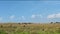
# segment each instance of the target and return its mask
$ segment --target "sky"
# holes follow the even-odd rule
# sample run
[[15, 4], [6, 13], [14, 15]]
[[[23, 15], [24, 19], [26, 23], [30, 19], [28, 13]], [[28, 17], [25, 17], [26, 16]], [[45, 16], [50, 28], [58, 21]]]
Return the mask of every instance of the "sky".
[[0, 1], [0, 22], [57, 22], [55, 21], [60, 22], [60, 1]]

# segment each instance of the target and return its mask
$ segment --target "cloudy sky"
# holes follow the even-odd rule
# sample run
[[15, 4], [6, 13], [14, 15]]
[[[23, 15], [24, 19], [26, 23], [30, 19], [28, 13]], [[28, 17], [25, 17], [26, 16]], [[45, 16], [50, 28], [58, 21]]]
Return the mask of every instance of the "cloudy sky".
[[60, 1], [0, 1], [0, 22], [52, 22], [50, 21], [54, 22], [55, 21], [59, 21], [60, 23]]

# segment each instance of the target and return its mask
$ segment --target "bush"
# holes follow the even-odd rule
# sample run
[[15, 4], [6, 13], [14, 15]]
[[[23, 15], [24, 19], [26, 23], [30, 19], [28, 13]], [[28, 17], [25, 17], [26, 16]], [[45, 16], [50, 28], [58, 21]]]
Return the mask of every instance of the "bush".
[[3, 26], [2, 24], [0, 27], [2, 28]]

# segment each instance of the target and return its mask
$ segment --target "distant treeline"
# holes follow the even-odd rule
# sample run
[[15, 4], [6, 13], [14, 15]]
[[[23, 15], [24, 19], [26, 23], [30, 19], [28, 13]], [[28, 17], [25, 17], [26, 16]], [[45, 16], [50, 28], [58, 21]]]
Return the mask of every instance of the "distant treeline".
[[32, 23], [17, 23], [20, 24], [34, 24]]
[[59, 23], [60, 23], [60, 22], [51, 22], [51, 24], [54, 23], [54, 24]]

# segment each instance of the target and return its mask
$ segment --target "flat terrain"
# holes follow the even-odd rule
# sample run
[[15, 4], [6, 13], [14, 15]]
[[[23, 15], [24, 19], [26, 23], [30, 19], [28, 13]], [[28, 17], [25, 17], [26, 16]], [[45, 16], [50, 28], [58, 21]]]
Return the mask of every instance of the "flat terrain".
[[14, 23], [3, 23], [5, 24], [0, 24], [0, 34], [60, 34], [60, 24], [26, 24]]

